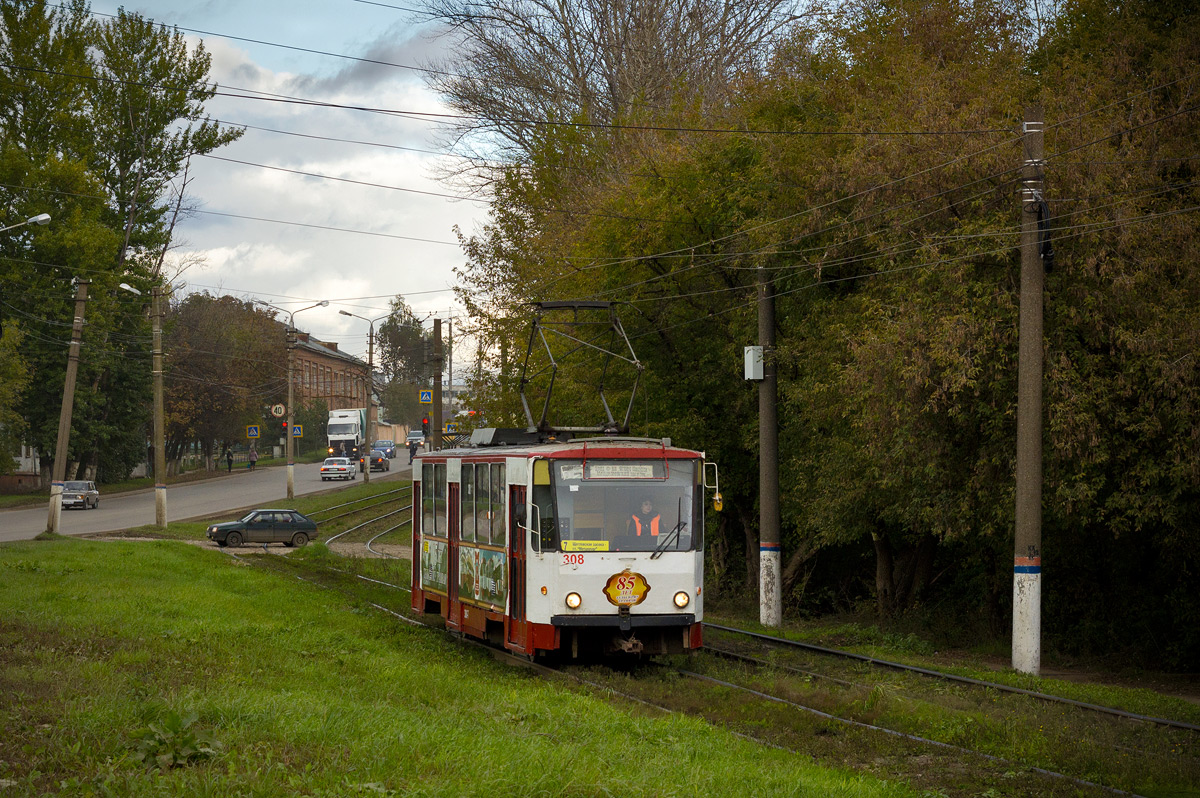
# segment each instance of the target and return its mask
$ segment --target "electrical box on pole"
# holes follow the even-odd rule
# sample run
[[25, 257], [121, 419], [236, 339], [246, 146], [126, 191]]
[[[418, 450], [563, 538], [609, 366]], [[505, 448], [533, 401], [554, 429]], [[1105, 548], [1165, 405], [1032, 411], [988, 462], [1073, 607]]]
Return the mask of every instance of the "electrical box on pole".
[[763, 355], [763, 346], [748, 346], [744, 348], [744, 379], [750, 381], [760, 381], [764, 379]]

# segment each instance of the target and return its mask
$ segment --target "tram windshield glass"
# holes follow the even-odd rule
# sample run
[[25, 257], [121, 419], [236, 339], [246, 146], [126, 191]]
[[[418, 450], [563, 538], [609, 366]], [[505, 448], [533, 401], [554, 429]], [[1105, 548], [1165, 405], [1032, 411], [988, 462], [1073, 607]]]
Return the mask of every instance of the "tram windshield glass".
[[697, 487], [696, 462], [677, 460], [606, 460], [559, 461], [549, 463], [555, 505], [552, 512], [542, 516], [555, 518], [553, 528], [543, 520], [542, 548], [565, 551], [688, 551], [701, 547], [700, 531], [703, 522], [702, 493]]

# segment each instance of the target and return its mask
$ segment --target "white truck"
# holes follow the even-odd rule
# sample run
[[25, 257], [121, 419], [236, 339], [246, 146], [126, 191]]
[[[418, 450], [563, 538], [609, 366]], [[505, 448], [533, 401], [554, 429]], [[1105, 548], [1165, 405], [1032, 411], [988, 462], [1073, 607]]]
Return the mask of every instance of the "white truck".
[[330, 410], [327, 424], [328, 452], [330, 456], [342, 456], [351, 458], [356, 462], [366, 443], [366, 430], [367, 412], [364, 408]]

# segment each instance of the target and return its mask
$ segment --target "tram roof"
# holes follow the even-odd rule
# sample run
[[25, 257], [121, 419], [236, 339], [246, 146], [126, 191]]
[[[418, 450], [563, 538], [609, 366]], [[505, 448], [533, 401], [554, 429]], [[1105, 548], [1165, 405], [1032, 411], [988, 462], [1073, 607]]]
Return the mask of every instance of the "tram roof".
[[643, 456], [673, 459], [704, 458], [703, 452], [673, 446], [670, 439], [618, 437], [599, 437], [520, 444], [484, 445], [466, 446], [417, 454], [417, 458], [471, 458], [486, 459], [496, 457], [546, 457], [550, 458], [617, 457]]

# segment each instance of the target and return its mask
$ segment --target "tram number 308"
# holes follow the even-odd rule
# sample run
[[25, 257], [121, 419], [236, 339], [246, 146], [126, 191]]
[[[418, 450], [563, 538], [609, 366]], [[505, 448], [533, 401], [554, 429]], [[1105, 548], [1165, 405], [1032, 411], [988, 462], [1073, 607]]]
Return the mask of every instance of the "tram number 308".
[[562, 565], [584, 565], [584, 554], [580, 553], [563, 553], [563, 558]]

